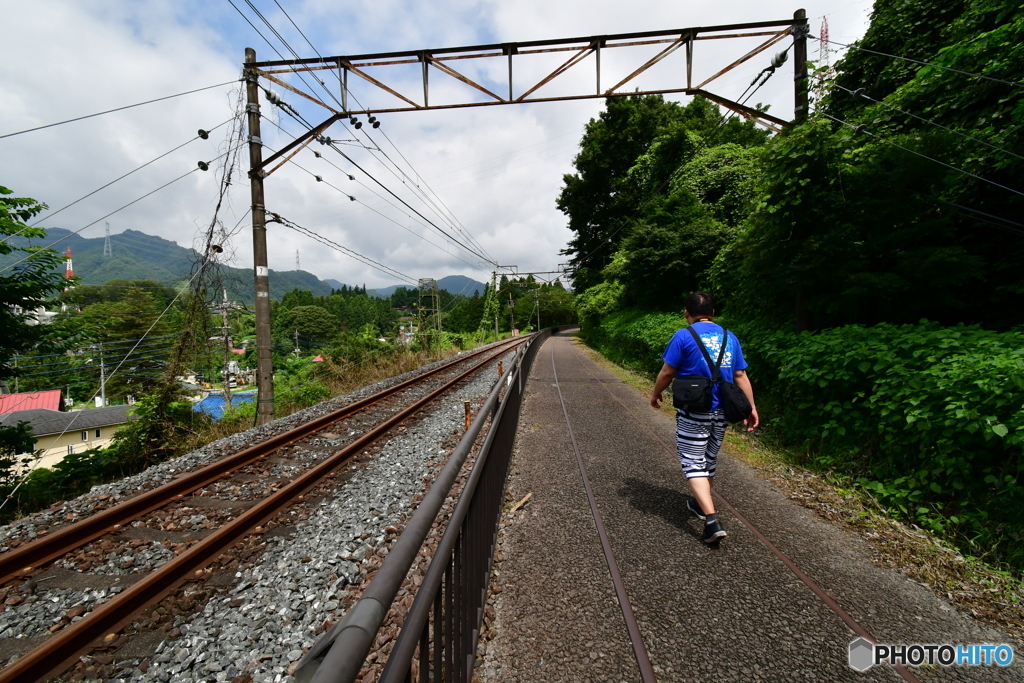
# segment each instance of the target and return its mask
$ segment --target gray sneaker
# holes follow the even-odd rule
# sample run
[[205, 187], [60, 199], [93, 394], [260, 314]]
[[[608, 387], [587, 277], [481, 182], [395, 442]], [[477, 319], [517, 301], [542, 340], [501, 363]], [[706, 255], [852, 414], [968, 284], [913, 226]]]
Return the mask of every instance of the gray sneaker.
[[722, 539], [728, 535], [722, 527], [719, 521], [717, 519], [706, 524], [702, 536], [702, 540], [706, 543], [710, 544], [719, 542]]
[[686, 501], [686, 506], [688, 510], [701, 520], [705, 520], [705, 515], [697, 500], [693, 497], [689, 497]]

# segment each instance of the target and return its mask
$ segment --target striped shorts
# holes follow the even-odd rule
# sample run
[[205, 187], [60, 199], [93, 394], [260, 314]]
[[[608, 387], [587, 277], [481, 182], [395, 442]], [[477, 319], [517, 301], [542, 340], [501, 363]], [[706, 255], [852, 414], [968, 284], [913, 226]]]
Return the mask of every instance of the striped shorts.
[[687, 479], [715, 477], [717, 457], [723, 442], [727, 423], [721, 410], [708, 413], [691, 413], [680, 410], [677, 414], [677, 424], [676, 437], [678, 458]]

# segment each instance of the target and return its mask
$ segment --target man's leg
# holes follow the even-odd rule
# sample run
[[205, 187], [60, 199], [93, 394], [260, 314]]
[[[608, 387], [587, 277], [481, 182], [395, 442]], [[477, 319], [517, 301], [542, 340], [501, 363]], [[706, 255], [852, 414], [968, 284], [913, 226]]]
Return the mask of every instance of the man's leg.
[[[721, 437], [715, 439], [715, 423], [710, 414], [693, 414], [680, 411], [677, 415], [677, 455], [694, 496], [704, 514], [712, 514], [716, 512], [711, 494], [711, 482], [715, 474], [717, 450], [714, 446], [721, 443]], [[710, 451], [714, 452], [712, 458], [708, 457]]]
[[713, 477], [688, 478], [688, 483], [701, 509], [706, 514], [715, 514], [716, 510], [714, 506], [713, 498], [711, 494]]

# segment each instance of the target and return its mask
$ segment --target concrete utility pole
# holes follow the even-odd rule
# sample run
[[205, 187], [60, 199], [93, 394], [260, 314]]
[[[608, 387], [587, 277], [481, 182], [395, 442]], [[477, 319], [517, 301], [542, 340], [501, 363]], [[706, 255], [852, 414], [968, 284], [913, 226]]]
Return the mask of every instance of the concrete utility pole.
[[258, 76], [249, 66], [257, 61], [254, 48], [245, 48], [247, 113], [249, 134], [250, 172], [254, 258], [256, 339], [257, 347], [257, 378], [259, 424], [265, 425], [274, 419], [273, 379], [269, 295], [269, 274], [267, 252], [264, 191], [262, 163], [262, 143], [261, 139]]
[[[500, 304], [495, 306], [494, 331], [494, 341], [497, 342], [499, 338], [498, 315], [497, 311]], [[497, 284], [496, 271], [492, 271], [492, 293], [494, 294], [496, 305], [497, 303]]]
[[101, 406], [106, 407], [105, 388], [105, 370], [104, 359], [102, 353], [102, 347], [100, 350], [100, 378], [101, 402]]
[[793, 34], [795, 103], [794, 116], [794, 123], [799, 124], [806, 121], [809, 114], [808, 91], [807, 54], [807, 39], [809, 28], [806, 17], [805, 9], [798, 9], [794, 14]]
[[221, 308], [222, 320], [222, 334], [224, 345], [224, 362], [223, 391], [225, 399], [225, 409], [230, 409], [231, 405], [231, 398], [229, 365], [231, 356], [231, 347], [229, 335], [229, 307], [226, 292], [224, 288]]
[[[806, 122], [809, 113], [807, 61], [807, 37], [809, 30], [805, 9], [799, 9], [794, 14], [794, 24], [792, 28], [794, 59], [794, 92], [795, 96], [794, 121], [796, 125]], [[803, 293], [797, 293], [795, 304], [795, 328], [797, 332], [807, 331], [810, 327], [809, 313], [807, 309], [806, 298]]]

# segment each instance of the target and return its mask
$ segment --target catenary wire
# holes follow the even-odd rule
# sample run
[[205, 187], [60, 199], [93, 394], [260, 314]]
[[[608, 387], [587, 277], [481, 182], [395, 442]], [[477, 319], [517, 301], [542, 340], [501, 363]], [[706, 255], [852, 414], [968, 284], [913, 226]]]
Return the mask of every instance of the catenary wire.
[[11, 137], [22, 134], [99, 116], [124, 110], [148, 104], [162, 101], [190, 94], [220, 87], [238, 82], [238, 79], [233, 80], [180, 93], [120, 107], [96, 113], [49, 124], [2, 135], [0, 135], [0, 139]]
[[[383, 135], [416, 176], [430, 191], [447, 212], [446, 216], [415, 181], [402, 170], [379, 145], [374, 146], [421, 194], [424, 201], [438, 216], [455, 230], [462, 233], [472, 244], [482, 252], [487, 253], [472, 234], [468, 231], [417, 171], [385, 132], [381, 131]], [[314, 52], [322, 59], [321, 54], [297, 24], [278, 1], [273, 1]], [[257, 10], [260, 17], [282, 42], [295, 58], [300, 58], [297, 53]], [[323, 80], [311, 73], [311, 77], [319, 83], [324, 90], [338, 105], [342, 106], [335, 95], [327, 86]], [[368, 131], [361, 131], [372, 144], [373, 140]], [[247, 4], [255, 10], [251, 0], [246, 0]], [[353, 96], [358, 105], [362, 106], [357, 97]], [[363, 145], [366, 149], [372, 153], [371, 149]]]
[[838, 84], [833, 82], [832, 85], [837, 88], [846, 92], [855, 97], [861, 97], [870, 101], [901, 113], [905, 115], [937, 127], [983, 145], [997, 151], [999, 151], [1019, 159], [1024, 160], [1024, 156], [1015, 153], [1002, 147], [993, 144], [981, 139], [971, 136], [963, 132], [948, 127], [936, 122], [914, 114], [880, 100], [874, 99], [864, 93], [863, 89], [851, 90]]
[[[326, 184], [351, 200], [356, 202], [409, 233], [440, 250], [446, 254], [459, 260], [475, 270], [481, 270], [478, 264], [471, 263], [458, 255], [452, 253], [442, 246], [428, 239], [423, 235], [419, 234], [368, 204], [342, 190], [331, 183], [326, 181], [320, 176], [298, 164], [293, 158], [289, 160], [297, 167], [316, 179]], [[411, 216], [386, 198], [382, 196], [364, 183], [342, 169], [319, 153], [314, 151], [314, 155], [321, 159], [378, 198], [393, 208], [401, 212], [412, 220]], [[422, 227], [427, 227], [424, 223], [417, 221]]]
[[929, 62], [898, 55], [894, 55], [866, 48], [853, 44], [846, 44], [830, 40], [824, 40], [820, 38], [814, 38], [820, 41], [829, 43], [877, 55], [906, 61], [949, 71], [975, 78], [993, 81], [1016, 87], [1024, 87], [1024, 83], [1002, 79]]
[[[326, 138], [322, 138], [330, 148], [339, 154], [375, 183], [413, 212], [447, 239], [461, 247], [474, 256], [488, 263], [497, 265], [497, 261], [482, 254], [465, 244], [437, 225], [412, 206], [356, 162], [345, 152], [334, 146], [333, 141]], [[289, 110], [283, 108], [287, 113], [303, 123], [308, 129], [312, 127], [305, 120], [293, 115]]]
[[338, 250], [363, 263], [392, 277], [398, 277], [411, 283], [417, 283], [416, 279], [391, 267], [387, 266], [337, 243], [309, 229], [299, 225], [285, 218], [274, 212], [269, 212], [273, 220], [296, 231], [304, 233], [311, 237], [332, 248]]
[[1024, 196], [1024, 192], [1015, 189], [990, 180], [966, 170], [931, 157], [877, 135], [868, 130], [862, 125], [860, 126], [852, 124], [827, 114], [823, 113], [822, 115], [835, 122], [851, 128], [856, 132], [860, 132], [884, 143], [920, 157], [983, 182], [1020, 196]]

